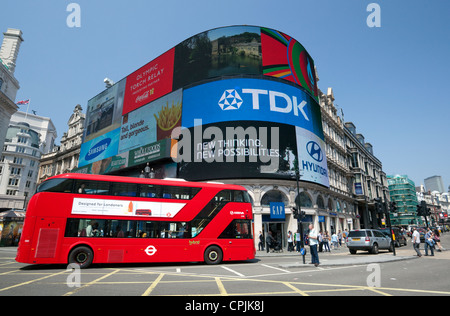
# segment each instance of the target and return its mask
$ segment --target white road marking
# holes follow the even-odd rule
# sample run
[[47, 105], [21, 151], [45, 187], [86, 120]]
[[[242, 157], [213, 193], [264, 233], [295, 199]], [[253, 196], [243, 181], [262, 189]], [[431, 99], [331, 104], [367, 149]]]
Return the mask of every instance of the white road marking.
[[245, 275], [233, 270], [232, 269], [225, 266], [221, 266], [222, 268], [231, 272], [241, 277], [245, 277]]
[[264, 264], [261, 264], [261, 266], [262, 266], [278, 270], [286, 273], [290, 273], [290, 271], [283, 269], [279, 268]]

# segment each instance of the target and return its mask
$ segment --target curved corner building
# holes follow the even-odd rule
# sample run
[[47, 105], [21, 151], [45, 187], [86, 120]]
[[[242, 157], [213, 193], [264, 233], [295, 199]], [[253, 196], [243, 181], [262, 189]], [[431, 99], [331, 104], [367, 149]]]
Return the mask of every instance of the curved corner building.
[[[233, 26], [214, 29], [196, 35], [177, 45], [88, 101], [85, 136], [81, 151], [77, 172], [134, 176], [176, 177], [197, 181], [218, 181], [241, 184], [247, 188], [254, 201], [255, 234], [270, 231], [286, 244], [287, 231], [297, 231], [297, 222], [291, 214], [297, 197], [296, 169], [300, 168], [300, 204], [307, 215], [303, 222], [322, 222], [327, 210], [339, 209], [339, 202], [330, 195], [325, 145], [314, 64], [313, 59], [299, 42], [282, 32], [258, 26]], [[337, 230], [346, 228], [347, 221], [336, 217], [330, 225]]]

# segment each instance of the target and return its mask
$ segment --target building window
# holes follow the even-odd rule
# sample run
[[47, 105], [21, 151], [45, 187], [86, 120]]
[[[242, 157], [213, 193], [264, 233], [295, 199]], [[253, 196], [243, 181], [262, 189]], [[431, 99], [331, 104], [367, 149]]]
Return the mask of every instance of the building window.
[[317, 198], [317, 205], [319, 209], [325, 209], [324, 201], [322, 197], [322, 196], [319, 195]]
[[19, 180], [20, 179], [10, 178], [8, 184], [10, 186], [18, 186]]
[[11, 170], [10, 174], [13, 175], [20, 175], [21, 171], [21, 168], [12, 167], [10, 170]]
[[352, 167], [357, 168], [359, 167], [357, 153], [352, 153]]
[[299, 202], [301, 207], [306, 207], [310, 208], [312, 207], [312, 203], [311, 199], [308, 194], [304, 192], [300, 192], [299, 197], [300, 195], [300, 201], [299, 201], [298, 200], [298, 196], [296, 199], [296, 205], [298, 205], [298, 201]]
[[286, 205], [284, 206], [288, 206], [289, 203], [288, 199], [285, 194], [278, 190], [271, 190], [266, 193], [261, 200], [261, 205], [264, 206], [269, 206], [270, 204], [270, 202], [282, 202]]
[[23, 147], [17, 146], [16, 148], [16, 152], [21, 153], [25, 153], [25, 148]]

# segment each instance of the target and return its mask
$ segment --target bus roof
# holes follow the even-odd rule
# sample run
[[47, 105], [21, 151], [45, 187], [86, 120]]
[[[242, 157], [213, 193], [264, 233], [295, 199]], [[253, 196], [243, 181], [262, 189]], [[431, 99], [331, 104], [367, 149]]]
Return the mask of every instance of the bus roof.
[[218, 183], [218, 182], [213, 183], [201, 182], [179, 181], [183, 179], [155, 179], [143, 178], [131, 177], [108, 175], [98, 175], [75, 173], [66, 173], [64, 174], [56, 175], [49, 178], [45, 180], [60, 178], [72, 179], [85, 180], [92, 180], [105, 181], [116, 182], [135, 183], [144, 184], [165, 185], [208, 188], [206, 187], [215, 188], [220, 187], [224, 189], [241, 190], [246, 190], [245, 188], [239, 185]]

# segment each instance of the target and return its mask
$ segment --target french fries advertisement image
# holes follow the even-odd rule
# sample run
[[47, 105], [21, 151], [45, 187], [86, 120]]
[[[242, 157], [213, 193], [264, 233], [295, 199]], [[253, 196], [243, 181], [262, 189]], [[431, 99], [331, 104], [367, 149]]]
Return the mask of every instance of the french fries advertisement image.
[[177, 126], [181, 126], [182, 104], [182, 89], [173, 92], [124, 115], [123, 114], [120, 134], [119, 153], [126, 152], [137, 148], [166, 138], [170, 138], [172, 130]]
[[182, 107], [181, 102], [176, 103], [172, 100], [172, 104], [170, 107], [168, 102], [161, 110], [157, 115], [155, 114], [154, 116], [156, 120], [157, 128], [157, 136], [158, 140], [170, 137], [172, 131], [176, 126], [180, 126], [181, 121]]

